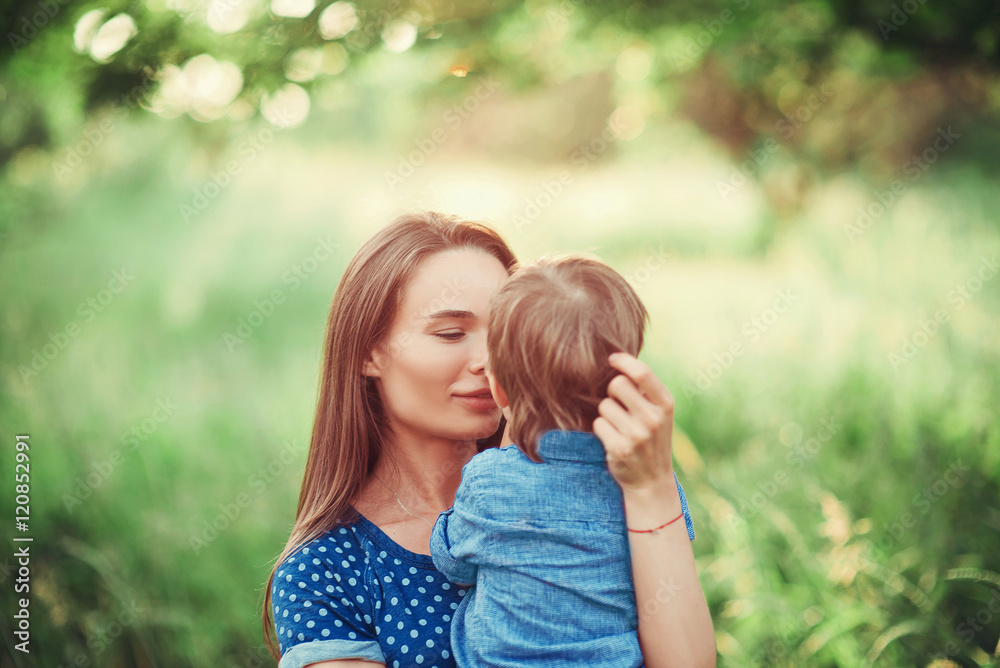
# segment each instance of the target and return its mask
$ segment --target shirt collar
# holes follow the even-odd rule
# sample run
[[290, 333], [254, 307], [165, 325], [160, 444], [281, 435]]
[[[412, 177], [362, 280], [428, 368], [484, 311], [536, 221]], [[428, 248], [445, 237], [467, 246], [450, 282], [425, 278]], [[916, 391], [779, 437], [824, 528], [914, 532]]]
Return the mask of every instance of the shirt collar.
[[541, 458], [546, 461], [554, 460], [595, 463], [606, 463], [605, 451], [602, 443], [592, 432], [585, 432], [553, 430], [543, 433], [539, 439], [538, 452]]

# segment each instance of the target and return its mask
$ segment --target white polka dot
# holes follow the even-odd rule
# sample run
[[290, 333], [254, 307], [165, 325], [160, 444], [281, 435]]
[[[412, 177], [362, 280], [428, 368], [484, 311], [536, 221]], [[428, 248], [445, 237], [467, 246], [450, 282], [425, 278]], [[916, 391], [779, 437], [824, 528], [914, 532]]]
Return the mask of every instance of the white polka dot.
[[420, 664], [423, 663], [424, 659], [425, 658], [421, 655], [417, 655], [415, 658], [416, 663]]
[[404, 626], [404, 624], [401, 620], [397, 625], [397, 628], [401, 630]]
[[386, 583], [390, 583], [392, 581], [390, 576], [384, 576], [383, 579]]
[[393, 645], [395, 642], [395, 638], [391, 636], [390, 636], [386, 639], [386, 643], [389, 645]]
[[429, 648], [433, 647], [434, 643], [433, 640], [428, 639], [426, 642], [426, 646]]
[[293, 621], [298, 622], [300, 621], [301, 617], [301, 615], [300, 614], [296, 613], [293, 618]]
[[443, 628], [439, 626], [434, 628], [435, 632], [440, 635], [441, 634], [443, 633]]
[[450, 589], [450, 585], [451, 586], [448, 582], [443, 582], [442, 585], [442, 589], [446, 590]]
[[300, 633], [296, 635], [299, 641], [303, 641], [304, 639], [304, 634]]
[[357, 634], [354, 632], [349, 632], [349, 638], [353, 640], [357, 638]]
[[333, 575], [328, 569], [324, 574], [327, 579], [333, 578]]
[[401, 584], [404, 585], [404, 586], [409, 584], [410, 582], [409, 578], [404, 578], [401, 580]]
[[403, 654], [407, 653], [409, 650], [408, 646], [404, 645], [403, 645], [400, 650]]
[[312, 606], [312, 603], [309, 601], [304, 601], [303, 604], [304, 607], [308, 608]]
[[417, 569], [415, 567], [411, 567], [410, 566], [409, 571], [411, 574], [415, 574], [417, 573]]
[[341, 563], [344, 568], [349, 568], [350, 566], [349, 562], [347, 560], [343, 560]]
[[287, 617], [288, 615], [288, 610], [286, 609], [283, 613], [282, 617]]
[[350, 541], [345, 541], [343, 544], [345, 548], [350, 548], [352, 545]]
[[326, 616], [327, 614], [327, 610], [324, 608], [320, 608], [319, 611], [319, 615], [322, 616]]
[[392, 615], [390, 614], [388, 614], [384, 617], [384, 621], [389, 622], [392, 620]]
[[422, 626], [426, 626], [427, 622], [425, 619], [421, 619], [417, 622]]
[[434, 579], [433, 576], [428, 575], [425, 579], [428, 582], [433, 582]]
[[410, 604], [410, 605], [415, 607], [420, 603], [416, 600], [418, 599], [411, 599]]
[[316, 558], [314, 558], [312, 563], [315, 565], [320, 565], [321, 562], [320, 559]]
[[432, 613], [435, 611], [433, 607], [434, 606], [427, 606], [426, 609], [428, 613]]
[[397, 606], [399, 599], [395, 596], [390, 599], [390, 603], [395, 606], [396, 604]]
[[450, 654], [448, 650], [442, 650], [441, 654], [442, 658], [446, 659], [448, 658]]
[[306, 625], [308, 629], [309, 628], [313, 628], [315, 626], [315, 622], [313, 620], [309, 620]]
[[308, 554], [309, 552], [309, 548], [307, 547], [305, 547], [302, 551], [303, 554]]
[[330, 630], [326, 628], [324, 628], [323, 630], [322, 628], [321, 634], [325, 637], [329, 636], [330, 634]]
[[301, 564], [300, 563], [298, 571], [303, 571], [305, 568], [305, 564]]
[[348, 581], [349, 585], [354, 586], [358, 585], [357, 584], [357, 580], [354, 578], [350, 578]]
[[339, 627], [343, 626], [343, 622], [339, 619], [336, 619], [335, 618], [334, 623], [337, 627]]
[[410, 634], [412, 638], [416, 638], [418, 635], [418, 631], [414, 629], [414, 630], [411, 631]]

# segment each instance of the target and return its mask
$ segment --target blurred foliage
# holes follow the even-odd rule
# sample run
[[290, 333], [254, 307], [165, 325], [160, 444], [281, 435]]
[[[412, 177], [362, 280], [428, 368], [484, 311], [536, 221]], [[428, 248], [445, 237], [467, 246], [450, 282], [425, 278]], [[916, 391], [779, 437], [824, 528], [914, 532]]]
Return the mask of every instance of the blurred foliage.
[[[1000, 86], [993, 68], [1000, 60], [1000, 8], [996, 3], [962, 0], [945, 5], [916, 0], [901, 2], [736, 0], [677, 3], [605, 2], [401, 2], [336, 3], [338, 11], [312, 0], [276, 0], [268, 6], [259, 0], [113, 0], [66, 4], [60, 0], [3, 0], [0, 18], [8, 42], [0, 52], [0, 99], [5, 104], [0, 136], [0, 166], [25, 146], [50, 147], [68, 142], [77, 132], [83, 118], [103, 105], [138, 103], [166, 110], [152, 100], [170, 71], [204, 54], [235, 66], [241, 75], [232, 106], [227, 99], [218, 113], [193, 113], [202, 120], [243, 121], [258, 109], [263, 98], [293, 81], [312, 93], [333, 77], [349, 77], [373, 51], [413, 49], [428, 52], [417, 84], [428, 99], [461, 95], [463, 87], [448, 75], [456, 67], [473, 74], [500, 74], [518, 88], [541, 86], [590, 72], [615, 70], [625, 79], [667, 97], [680, 85], [683, 110], [738, 153], [752, 147], [757, 137], [777, 135], [775, 124], [794, 115], [816, 88], [827, 84], [834, 95], [850, 92], [854, 99], [838, 101], [844, 126], [828, 133], [837, 136], [860, 120], [862, 133], [877, 134], [881, 127], [865, 127], [865, 116], [879, 109], [897, 124], [904, 109], [912, 127], [895, 132], [910, 147], [933, 135], [933, 129], [963, 116], [996, 111], [1000, 105]], [[798, 136], [792, 145], [801, 156], [841, 166], [858, 156]], [[663, 102], [654, 95], [638, 105], [652, 107], [643, 113], [661, 113]], [[108, 55], [97, 43], [117, 45], [116, 36], [129, 37], [121, 49]]]

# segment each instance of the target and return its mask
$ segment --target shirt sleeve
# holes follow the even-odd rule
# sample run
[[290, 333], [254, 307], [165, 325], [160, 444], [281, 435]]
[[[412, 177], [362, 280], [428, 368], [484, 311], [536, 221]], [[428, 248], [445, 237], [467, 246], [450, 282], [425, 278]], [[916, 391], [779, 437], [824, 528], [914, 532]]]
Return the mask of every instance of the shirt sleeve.
[[440, 514], [434, 526], [430, 542], [431, 554], [436, 568], [451, 581], [457, 584], [469, 586], [476, 584], [478, 568], [481, 557], [487, 553], [488, 534], [485, 520], [478, 511], [477, 496], [473, 489], [476, 466], [473, 462], [480, 463], [490, 454], [486, 451], [475, 456], [464, 468], [461, 482], [452, 508]]
[[300, 668], [314, 662], [341, 659], [362, 659], [386, 663], [381, 648], [371, 627], [369, 592], [364, 585], [363, 563], [349, 561], [348, 552], [330, 539], [320, 539], [307, 545], [285, 561], [276, 573], [272, 587], [275, 624], [281, 655], [279, 668]]
[[681, 505], [683, 515], [686, 526], [689, 539], [693, 541], [695, 537], [695, 533], [691, 516], [689, 510], [685, 493], [675, 473], [674, 474], [674, 478], [678, 489]]

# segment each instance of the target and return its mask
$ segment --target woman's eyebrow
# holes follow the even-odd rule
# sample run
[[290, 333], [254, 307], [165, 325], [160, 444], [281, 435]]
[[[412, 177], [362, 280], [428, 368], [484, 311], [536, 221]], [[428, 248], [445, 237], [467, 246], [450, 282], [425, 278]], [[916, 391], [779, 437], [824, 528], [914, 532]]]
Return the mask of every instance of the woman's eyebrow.
[[476, 317], [474, 313], [468, 310], [460, 310], [450, 309], [448, 310], [441, 310], [431, 314], [426, 317], [427, 320], [450, 319], [475, 319]]

